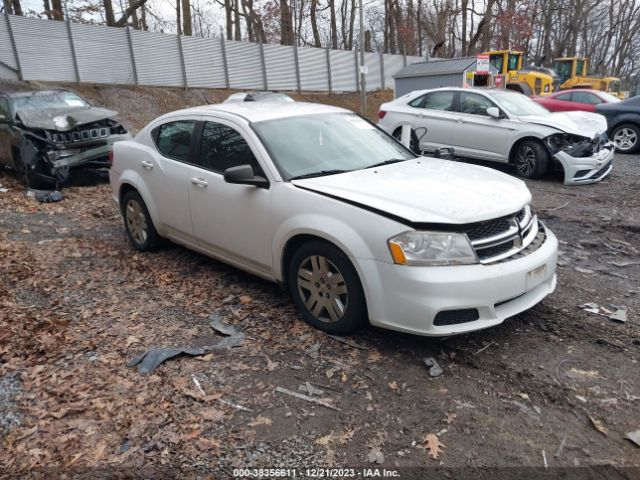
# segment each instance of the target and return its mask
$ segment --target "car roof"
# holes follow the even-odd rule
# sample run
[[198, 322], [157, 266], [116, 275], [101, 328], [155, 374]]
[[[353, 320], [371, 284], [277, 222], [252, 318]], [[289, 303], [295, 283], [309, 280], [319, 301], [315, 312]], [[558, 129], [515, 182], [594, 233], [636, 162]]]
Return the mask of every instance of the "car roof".
[[62, 93], [60, 92], [74, 93], [70, 91], [65, 89], [59, 89], [37, 90], [10, 90], [1, 90], [0, 95], [4, 95], [10, 98], [28, 97], [34, 95], [43, 94]]
[[307, 115], [335, 113], [353, 113], [346, 109], [321, 104], [301, 102], [296, 102], [268, 101], [264, 100], [259, 102], [236, 102], [221, 104], [207, 105], [189, 108], [167, 114], [163, 118], [168, 118], [174, 115], [209, 115], [221, 112], [241, 117], [249, 122], [255, 122]]

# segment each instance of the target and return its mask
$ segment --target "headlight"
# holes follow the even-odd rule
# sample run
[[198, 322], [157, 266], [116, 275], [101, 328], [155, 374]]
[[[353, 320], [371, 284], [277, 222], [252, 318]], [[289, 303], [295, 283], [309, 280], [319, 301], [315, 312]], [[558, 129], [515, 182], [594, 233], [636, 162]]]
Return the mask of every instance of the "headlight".
[[479, 263], [466, 235], [457, 233], [425, 232], [413, 231], [404, 233], [392, 238], [388, 242], [392, 257], [396, 264], [407, 265], [419, 265], [426, 266], [474, 264]]
[[577, 157], [585, 155], [591, 147], [591, 140], [585, 137], [563, 133], [557, 133], [559, 134], [554, 134], [547, 137], [543, 140], [552, 154], [562, 151], [567, 153], [572, 156]]

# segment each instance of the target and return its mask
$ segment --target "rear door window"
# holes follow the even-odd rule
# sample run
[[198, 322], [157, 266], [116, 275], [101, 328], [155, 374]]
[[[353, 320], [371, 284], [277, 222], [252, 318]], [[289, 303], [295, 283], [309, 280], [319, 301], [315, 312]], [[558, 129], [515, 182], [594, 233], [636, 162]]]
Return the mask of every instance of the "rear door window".
[[196, 122], [192, 120], [183, 120], [166, 123], [157, 128], [155, 134], [156, 145], [162, 155], [169, 158], [184, 162], [190, 162], [190, 157], [192, 136], [195, 129]]
[[572, 98], [574, 102], [589, 104], [596, 105], [602, 103], [599, 97], [594, 94], [590, 92], [573, 92]]

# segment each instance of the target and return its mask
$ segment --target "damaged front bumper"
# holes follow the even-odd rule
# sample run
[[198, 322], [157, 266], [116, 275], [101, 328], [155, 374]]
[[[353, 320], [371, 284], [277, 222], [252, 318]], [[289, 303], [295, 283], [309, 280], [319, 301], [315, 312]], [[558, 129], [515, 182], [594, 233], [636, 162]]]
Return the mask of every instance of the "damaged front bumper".
[[609, 141], [602, 145], [602, 148], [597, 152], [585, 157], [573, 157], [568, 152], [560, 151], [556, 152], [553, 156], [562, 166], [564, 171], [564, 184], [568, 185], [589, 184], [598, 182], [604, 178], [611, 172], [614, 153], [614, 143]]
[[109, 167], [108, 154], [111, 149], [113, 144], [118, 141], [128, 140], [132, 138], [131, 134], [126, 133], [124, 134], [114, 134], [102, 139], [95, 145], [81, 146], [83, 145], [61, 145], [48, 151], [47, 154], [50, 164], [54, 169], [69, 168], [76, 168], [82, 166]]

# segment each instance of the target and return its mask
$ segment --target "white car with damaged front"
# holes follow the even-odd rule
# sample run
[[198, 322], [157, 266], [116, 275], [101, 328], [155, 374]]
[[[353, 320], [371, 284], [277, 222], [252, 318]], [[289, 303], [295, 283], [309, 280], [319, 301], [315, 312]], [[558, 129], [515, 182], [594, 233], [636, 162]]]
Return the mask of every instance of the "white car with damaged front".
[[519, 175], [525, 178], [539, 178], [545, 174], [554, 160], [560, 164], [564, 173], [564, 184], [585, 184], [599, 182], [611, 172], [615, 146], [607, 137], [607, 123], [604, 116], [589, 112], [564, 112], [552, 113], [523, 94], [496, 89], [441, 88], [439, 89], [415, 91], [380, 106], [379, 126], [400, 140], [405, 126], [407, 144], [415, 151], [431, 152], [444, 147], [453, 147], [455, 156], [513, 164]]
[[110, 176], [114, 200], [119, 203], [130, 242], [140, 251], [158, 247], [161, 236], [285, 286], [304, 320], [329, 333], [348, 333], [366, 324], [423, 335], [452, 335], [493, 326], [541, 301], [556, 287], [557, 240], [530, 209], [531, 195], [522, 181], [487, 168], [414, 155], [381, 129], [347, 110], [322, 105], [265, 101], [205, 106], [170, 113], [151, 122], [132, 140], [115, 144]]

